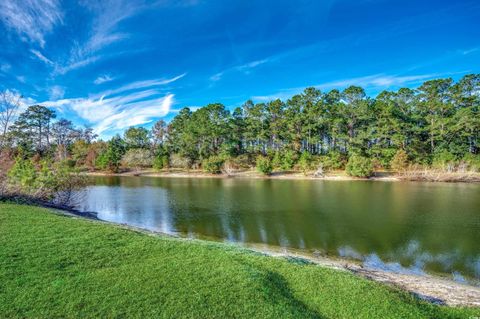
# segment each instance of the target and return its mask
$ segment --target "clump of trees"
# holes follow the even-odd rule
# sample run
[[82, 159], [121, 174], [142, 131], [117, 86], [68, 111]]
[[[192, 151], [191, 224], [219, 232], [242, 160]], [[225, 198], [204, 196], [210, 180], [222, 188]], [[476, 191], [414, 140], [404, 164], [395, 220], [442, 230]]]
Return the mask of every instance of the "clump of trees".
[[159, 120], [150, 130], [140, 127], [133, 127], [107, 141], [97, 140], [91, 128], [76, 128], [66, 119], [57, 119], [54, 111], [39, 105], [31, 106], [17, 116], [18, 102], [11, 93], [5, 94], [0, 111], [0, 141], [2, 149], [8, 149], [14, 155], [20, 152], [27, 157], [37, 156], [70, 162], [71, 166], [90, 170], [99, 169], [117, 171], [123, 168], [147, 168], [163, 169], [168, 167], [201, 168], [208, 172], [217, 173], [235, 168], [256, 167], [266, 175], [275, 170], [299, 170], [306, 172], [321, 167], [321, 171], [344, 169], [353, 176], [370, 176], [375, 168], [391, 169], [400, 172], [408, 170], [411, 166], [444, 170], [480, 170], [480, 74], [469, 74], [455, 82], [451, 78], [427, 81], [416, 89], [402, 88], [396, 91], [383, 91], [374, 98], [367, 96], [363, 88], [351, 86], [341, 91], [336, 89], [326, 92], [309, 88], [285, 101], [278, 99], [264, 103], [249, 101], [231, 111], [220, 103], [210, 104], [194, 111], [185, 107], [169, 123]]
[[405, 150], [401, 149], [399, 149], [395, 154], [392, 159], [390, 163], [391, 168], [397, 172], [401, 172], [407, 169], [409, 165], [409, 162], [408, 155]]
[[14, 199], [18, 198], [36, 201], [48, 202], [63, 206], [69, 206], [73, 204], [73, 200], [75, 196], [75, 192], [85, 185], [86, 181], [84, 176], [78, 174], [64, 163], [52, 163], [38, 158], [26, 159], [18, 157], [8, 173], [5, 188], [0, 196]]
[[[261, 155], [269, 158], [274, 169], [288, 170], [293, 168], [308, 169], [310, 165], [306, 165], [306, 155], [300, 160], [302, 154], [309, 154], [312, 158], [307, 161], [320, 163], [325, 169], [344, 169], [347, 162], [351, 163], [347, 171], [355, 175], [368, 176], [371, 172], [370, 166], [403, 171], [411, 164], [442, 168], [466, 166], [473, 170], [479, 167], [468, 158], [478, 158], [480, 133], [480, 75], [475, 74], [464, 77], [455, 84], [452, 79], [441, 79], [428, 81], [416, 89], [403, 88], [395, 92], [383, 91], [375, 98], [369, 98], [361, 87], [351, 86], [342, 91], [334, 90], [323, 93], [314, 88], [310, 88], [286, 101], [276, 100], [266, 103], [247, 102], [230, 113], [221, 104], [212, 104], [193, 112], [187, 108], [183, 109], [168, 127], [167, 143], [170, 151], [181, 155], [193, 163], [218, 155], [221, 149], [228, 148], [233, 157], [243, 154]], [[353, 169], [357, 165], [361, 166], [359, 170]]]
[[355, 154], [353, 154], [349, 159], [347, 164], [346, 167], [346, 171], [348, 175], [356, 177], [370, 177], [373, 173], [373, 164], [370, 158]]
[[202, 161], [202, 167], [205, 171], [210, 173], [217, 174], [221, 173], [223, 165], [225, 161], [221, 156], [212, 156]]
[[257, 157], [256, 163], [256, 167], [259, 172], [265, 175], [269, 175], [271, 174], [273, 170], [273, 166], [271, 161], [269, 157], [260, 155], [260, 156]]
[[149, 150], [143, 149], [129, 149], [123, 156], [121, 162], [122, 166], [126, 167], [130, 167], [135, 169], [140, 170], [144, 168], [148, 168], [153, 166], [153, 158], [152, 154]]
[[[299, 167], [305, 175], [306, 175], [308, 171], [312, 170], [314, 168], [313, 163], [313, 157], [309, 152], [305, 151], [303, 151], [299, 159], [298, 164]], [[323, 170], [323, 165], [322, 168]]]

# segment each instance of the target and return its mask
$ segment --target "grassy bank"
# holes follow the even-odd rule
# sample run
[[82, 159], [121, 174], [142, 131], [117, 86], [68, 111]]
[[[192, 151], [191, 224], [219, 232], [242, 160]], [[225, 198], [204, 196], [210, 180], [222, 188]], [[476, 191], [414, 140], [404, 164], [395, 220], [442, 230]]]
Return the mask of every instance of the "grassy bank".
[[480, 310], [440, 307], [422, 302], [407, 294], [344, 272], [288, 260], [263, 256], [228, 245], [147, 235], [104, 223], [57, 215], [47, 209], [0, 203], [0, 318], [107, 317], [240, 318], [467, 318], [480, 315]]

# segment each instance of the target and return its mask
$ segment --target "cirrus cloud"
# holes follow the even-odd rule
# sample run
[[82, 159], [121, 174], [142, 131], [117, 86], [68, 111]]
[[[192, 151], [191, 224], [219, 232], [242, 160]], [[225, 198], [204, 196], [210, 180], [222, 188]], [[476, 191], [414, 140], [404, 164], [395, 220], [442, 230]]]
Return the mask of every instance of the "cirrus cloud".
[[94, 84], [98, 85], [101, 84], [108, 82], [113, 81], [115, 78], [107, 74], [103, 75], [101, 75], [97, 77], [94, 81]]
[[8, 28], [13, 30], [19, 35], [22, 40], [29, 42], [37, 43], [43, 48], [45, 44], [45, 36], [52, 31], [55, 25], [62, 23], [63, 13], [58, 0], [2, 0], [0, 3], [0, 19]]
[[178, 80], [185, 75], [181, 75], [167, 79], [157, 79], [133, 82], [115, 89], [101, 92], [92, 96], [86, 97], [63, 99], [52, 101], [47, 101], [40, 104], [56, 109], [62, 113], [69, 112], [73, 112], [78, 118], [92, 126], [95, 132], [103, 137], [107, 137], [128, 127], [151, 123], [154, 119], [166, 116], [170, 112], [171, 107], [174, 102], [174, 94], [166, 92], [161, 90], [161, 86]]
[[[350, 86], [361, 86], [367, 89], [375, 89], [373, 90], [387, 89], [405, 85], [409, 86], [421, 83], [423, 81], [446, 74], [433, 74], [404, 75], [397, 75], [377, 74], [359, 77], [350, 78], [326, 82], [321, 84], [313, 85], [309, 85], [318, 89], [341, 89]], [[297, 94], [303, 91], [307, 86], [303, 87], [297, 87], [285, 89], [273, 94], [258, 96], [253, 96], [252, 99], [258, 101], [268, 101], [278, 99], [284, 100], [289, 98], [293, 95]]]
[[245, 74], [250, 74], [251, 70], [259, 66], [268, 62], [270, 62], [270, 59], [262, 59], [264, 60], [259, 60], [253, 61], [240, 65], [235, 66], [222, 71], [215, 74], [210, 77], [210, 81], [216, 82], [217, 81], [221, 80], [224, 75], [228, 73], [231, 73], [232, 71], [241, 72]]

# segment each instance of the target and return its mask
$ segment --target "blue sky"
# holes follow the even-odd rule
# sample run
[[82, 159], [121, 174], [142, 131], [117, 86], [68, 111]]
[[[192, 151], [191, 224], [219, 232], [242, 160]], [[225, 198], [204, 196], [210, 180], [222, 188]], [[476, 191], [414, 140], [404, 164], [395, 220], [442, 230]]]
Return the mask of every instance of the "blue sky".
[[460, 78], [463, 74], [480, 72], [480, 2], [476, 0], [443, 1], [329, 0], [268, 1], [256, 0], [209, 1], [205, 0], [152, 1], [142, 0], [63, 1], [55, 0], [1, 0], [0, 5], [0, 89], [14, 90], [23, 94], [25, 104], [39, 103], [55, 109], [59, 116], [71, 119], [78, 125], [90, 125], [103, 137], [108, 137], [130, 126], [149, 126], [159, 118], [171, 119], [182, 106], [196, 107], [219, 101], [231, 109], [250, 99], [260, 102], [276, 98], [285, 99], [309, 86], [315, 86], [324, 91], [334, 88], [341, 89], [349, 85], [362, 85], [371, 96], [385, 89], [395, 89], [402, 86], [415, 87], [425, 80], [440, 77]]

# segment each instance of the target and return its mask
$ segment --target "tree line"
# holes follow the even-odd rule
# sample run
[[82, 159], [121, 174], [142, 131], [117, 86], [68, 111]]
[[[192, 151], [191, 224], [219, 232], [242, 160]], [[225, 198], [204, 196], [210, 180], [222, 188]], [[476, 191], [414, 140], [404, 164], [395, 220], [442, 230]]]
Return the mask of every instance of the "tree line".
[[98, 140], [92, 128], [77, 128], [67, 119], [56, 120], [56, 112], [41, 105], [32, 105], [16, 117], [14, 113], [19, 101], [6, 91], [2, 96], [0, 112], [0, 146], [16, 156], [48, 158], [69, 162], [71, 166], [118, 171], [121, 167], [130, 168], [200, 167], [211, 172], [219, 172], [226, 167], [243, 167], [256, 166], [266, 174], [275, 169], [311, 169], [319, 165], [326, 169], [346, 169], [354, 175], [369, 175], [374, 168], [405, 169], [410, 163], [430, 167], [457, 167], [461, 165], [477, 170], [480, 166], [480, 74], [469, 74], [455, 82], [451, 78], [426, 81], [416, 89], [402, 88], [396, 91], [383, 91], [374, 98], [367, 96], [363, 87], [351, 86], [341, 91], [336, 89], [324, 93], [315, 88], [309, 88], [285, 101], [278, 99], [263, 103], [255, 103], [250, 100], [231, 111], [219, 103], [210, 104], [193, 111], [189, 107], [184, 108], [168, 123], [160, 120], [149, 130], [142, 127], [133, 127], [107, 141]]

